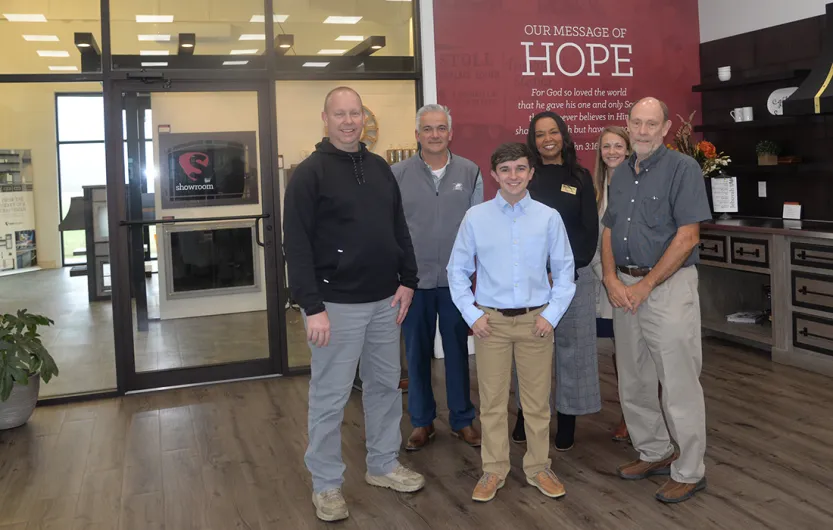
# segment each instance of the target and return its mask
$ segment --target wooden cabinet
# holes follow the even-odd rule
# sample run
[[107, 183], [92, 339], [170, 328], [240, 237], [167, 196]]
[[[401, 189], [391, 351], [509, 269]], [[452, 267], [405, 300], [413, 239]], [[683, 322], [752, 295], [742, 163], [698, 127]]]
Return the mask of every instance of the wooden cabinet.
[[791, 256], [791, 264], [799, 266], [824, 269], [833, 270], [833, 247], [824, 245], [813, 244], [801, 242], [792, 242], [790, 246]]
[[792, 271], [792, 302], [793, 306], [818, 310], [833, 313], [833, 276], [827, 276], [802, 272]]
[[793, 345], [797, 347], [828, 355], [833, 356], [833, 319], [829, 319], [793, 312]]
[[727, 237], [722, 235], [702, 234], [700, 238], [699, 249], [699, 255], [702, 260], [720, 262], [724, 263], [727, 261], [726, 244]]
[[767, 239], [749, 238], [741, 238], [731, 237], [731, 259], [732, 263], [749, 266], [767, 268], [769, 267], [769, 247]]

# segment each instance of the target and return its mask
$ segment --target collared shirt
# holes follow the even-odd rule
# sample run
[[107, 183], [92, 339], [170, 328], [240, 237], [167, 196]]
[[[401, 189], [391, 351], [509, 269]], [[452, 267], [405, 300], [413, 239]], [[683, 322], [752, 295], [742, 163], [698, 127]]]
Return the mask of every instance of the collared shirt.
[[[541, 314], [553, 327], [557, 325], [570, 303], [575, 292], [573, 255], [562, 219], [557, 211], [531, 199], [529, 193], [515, 205], [509, 205], [499, 192], [495, 198], [469, 210], [461, 224], [447, 268], [452, 299], [466, 321], [470, 326], [485, 313], [474, 304], [499, 309], [512, 309], [549, 305]], [[547, 259], [551, 265], [553, 284], [551, 288], [547, 275]], [[471, 275], [477, 272], [476, 293], [472, 293]]]
[[[615, 171], [609, 188], [608, 207], [602, 221], [605, 227], [611, 228], [611, 239], [615, 265], [620, 266], [651, 267], [655, 266], [669, 246], [680, 227], [712, 219], [701, 169], [695, 159], [661, 145], [654, 153], [640, 163], [638, 173], [636, 169], [636, 154], [631, 155], [626, 164], [621, 164]], [[682, 266], [687, 266], [699, 263], [699, 252], [696, 246]]]

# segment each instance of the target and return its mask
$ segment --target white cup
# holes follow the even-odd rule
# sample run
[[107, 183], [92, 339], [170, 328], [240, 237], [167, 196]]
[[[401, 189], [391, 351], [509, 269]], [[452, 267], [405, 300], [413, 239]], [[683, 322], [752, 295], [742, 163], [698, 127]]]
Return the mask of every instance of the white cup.
[[721, 81], [728, 81], [731, 77], [731, 67], [729, 66], [718, 67], [718, 79]]
[[745, 106], [742, 110], [743, 121], [753, 121], [753, 108], [750, 106], [746, 107]]
[[736, 122], [740, 122], [744, 121], [743, 110], [743, 108], [735, 108], [734, 110], [730, 111], [730, 115], [734, 120]]

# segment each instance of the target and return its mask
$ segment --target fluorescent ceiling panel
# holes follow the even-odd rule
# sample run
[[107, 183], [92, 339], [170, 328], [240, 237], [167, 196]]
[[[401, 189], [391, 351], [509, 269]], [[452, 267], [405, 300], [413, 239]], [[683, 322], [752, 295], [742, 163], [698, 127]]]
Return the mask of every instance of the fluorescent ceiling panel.
[[361, 16], [330, 16], [325, 19], [323, 23], [328, 24], [355, 24], [359, 22], [362, 18]]
[[174, 15], [136, 15], [136, 23], [172, 23], [174, 20]]
[[69, 57], [70, 55], [68, 51], [38, 50], [37, 53], [40, 57]]
[[171, 40], [171, 34], [164, 35], [166, 34], [141, 34], [137, 36], [139, 41], [162, 42], [167, 42]]
[[58, 42], [59, 40], [58, 36], [54, 35], [23, 35], [23, 37], [26, 41], [35, 42]]
[[[289, 15], [273, 14], [273, 23], [283, 23], [287, 20]], [[265, 15], [253, 15], [250, 20], [250, 22], [255, 23], [265, 23]]]
[[46, 17], [42, 14], [2, 14], [6, 19], [11, 22], [47, 22]]

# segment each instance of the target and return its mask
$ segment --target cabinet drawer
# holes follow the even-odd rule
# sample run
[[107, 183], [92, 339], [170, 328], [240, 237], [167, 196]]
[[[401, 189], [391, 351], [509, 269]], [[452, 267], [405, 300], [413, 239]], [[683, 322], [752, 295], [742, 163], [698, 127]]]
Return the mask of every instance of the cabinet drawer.
[[833, 356], [833, 320], [812, 316], [802, 314], [793, 312], [793, 345], [797, 347], [824, 354]]
[[791, 245], [791, 264], [809, 267], [827, 269], [833, 269], [833, 247], [803, 243], [792, 242]]
[[756, 266], [766, 268], [769, 266], [768, 246], [768, 241], [761, 239], [754, 239], [734, 238], [731, 238], [731, 259], [732, 263], [740, 264], [750, 266]]
[[725, 262], [727, 261], [726, 246], [726, 237], [722, 236], [706, 234], [702, 234], [700, 237], [699, 250], [699, 255], [702, 260]]
[[820, 275], [794, 271], [792, 274], [792, 302], [794, 306], [826, 311], [833, 312], [833, 276], [824, 276]]

